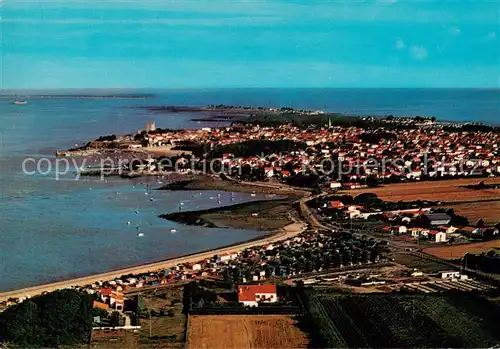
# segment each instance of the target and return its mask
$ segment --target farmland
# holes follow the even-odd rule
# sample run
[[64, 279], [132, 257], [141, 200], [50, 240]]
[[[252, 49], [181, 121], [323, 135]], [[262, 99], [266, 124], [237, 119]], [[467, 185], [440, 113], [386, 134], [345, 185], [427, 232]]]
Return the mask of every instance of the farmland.
[[289, 348], [306, 348], [308, 344], [307, 336], [296, 327], [296, 321], [288, 316], [273, 316], [266, 315], [244, 316], [232, 315], [198, 316], [194, 315], [189, 317], [189, 323], [187, 343], [187, 348]]
[[448, 208], [452, 208], [456, 214], [467, 217], [471, 223], [475, 222], [480, 219], [483, 219], [484, 223], [488, 226], [493, 226], [500, 222], [500, 201], [496, 202], [483, 202], [467, 203], [445, 206]]
[[497, 344], [500, 340], [500, 332], [496, 319], [500, 314], [500, 308], [486, 299], [473, 296], [466, 296], [394, 295], [354, 295], [346, 296], [312, 293], [307, 296], [307, 308], [319, 334], [325, 341], [327, 347], [391, 348], [404, 347], [485, 347]]
[[476, 254], [480, 253], [487, 252], [492, 249], [496, 248], [500, 248], [500, 240], [490, 240], [492, 241], [478, 242], [480, 243], [464, 244], [451, 246], [435, 247], [431, 247], [423, 250], [423, 252], [445, 259], [458, 259], [463, 257], [465, 253], [471, 253]]
[[453, 202], [464, 202], [486, 200], [500, 200], [500, 189], [490, 189], [478, 190], [463, 188], [463, 186], [476, 184], [483, 180], [487, 184], [496, 184], [500, 183], [500, 178], [494, 178], [481, 179], [475, 178], [467, 178], [463, 179], [423, 182], [416, 182], [386, 185], [378, 188], [370, 188], [347, 191], [347, 194], [354, 196], [364, 193], [374, 193], [381, 199], [388, 201], [410, 201], [423, 200]]
[[395, 262], [403, 265], [411, 269], [415, 268], [425, 273], [436, 273], [440, 271], [445, 270], [449, 268], [448, 266], [433, 260], [427, 259], [422, 258], [414, 255], [402, 253], [399, 253], [394, 255]]

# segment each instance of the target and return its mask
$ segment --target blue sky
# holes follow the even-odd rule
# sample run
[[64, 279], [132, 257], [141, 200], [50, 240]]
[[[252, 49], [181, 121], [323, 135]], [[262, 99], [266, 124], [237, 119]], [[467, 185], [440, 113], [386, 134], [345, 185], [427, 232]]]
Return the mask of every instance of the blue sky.
[[309, 0], [297, 1], [262, 0], [232, 1], [210, 0], [64, 0], [0, 0], [2, 16], [2, 88], [198, 88], [221, 87], [499, 87], [500, 44], [499, 1], [426, 1], [422, 0], [322, 1]]

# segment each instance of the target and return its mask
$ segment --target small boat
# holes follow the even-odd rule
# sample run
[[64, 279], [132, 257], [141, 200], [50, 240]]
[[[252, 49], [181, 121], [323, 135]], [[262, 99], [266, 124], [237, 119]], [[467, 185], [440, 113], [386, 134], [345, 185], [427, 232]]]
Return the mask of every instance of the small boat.
[[154, 198], [149, 198], [149, 201], [153, 202], [154, 200]]
[[252, 193], [251, 196], [254, 197], [257, 195], [254, 193]]
[[140, 237], [144, 236], [144, 233], [140, 232], [142, 233], [138, 233], [137, 236]]
[[127, 225], [130, 225], [132, 223], [129, 221], [128, 220]]
[[171, 233], [175, 233], [178, 231], [175, 229], [171, 229], [170, 231]]
[[17, 100], [13, 102], [13, 104], [18, 105], [25, 105], [29, 103], [25, 100]]

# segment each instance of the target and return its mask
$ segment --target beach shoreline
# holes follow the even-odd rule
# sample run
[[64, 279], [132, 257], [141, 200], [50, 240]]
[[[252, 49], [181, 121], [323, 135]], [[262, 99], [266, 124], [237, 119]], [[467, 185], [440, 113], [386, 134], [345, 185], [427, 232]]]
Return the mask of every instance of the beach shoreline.
[[292, 223], [278, 230], [264, 236], [213, 249], [206, 250], [155, 262], [122, 268], [115, 270], [86, 276], [53, 282], [0, 293], [0, 301], [4, 301], [12, 298], [31, 297], [46, 292], [50, 292], [59, 289], [75, 287], [82, 287], [96, 282], [109, 280], [120, 277], [127, 274], [136, 274], [152, 272], [173, 267], [180, 264], [197, 262], [203, 259], [210, 258], [217, 254], [222, 254], [232, 252], [238, 252], [248, 248], [265, 244], [284, 240], [298, 235], [307, 229], [307, 224], [296, 220]]
[[[221, 254], [240, 251], [252, 247], [284, 240], [298, 235], [307, 229], [308, 224], [296, 216], [290, 215], [290, 223], [265, 235], [253, 239], [241, 241], [236, 243], [180, 256], [149, 263], [130, 266], [118, 269], [90, 275], [47, 283], [23, 288], [0, 292], [0, 302], [13, 298], [18, 298], [38, 295], [45, 292], [49, 292], [64, 288], [81, 287], [100, 281], [110, 280], [128, 274], [137, 274], [150, 272], [173, 267], [179, 264], [197, 262], [203, 259], [210, 258], [216, 254]], [[260, 186], [249, 186], [249, 183], [218, 179], [205, 176], [195, 176], [190, 180], [182, 180], [171, 183], [172, 184], [189, 182], [197, 188], [180, 188], [172, 190], [219, 190], [244, 192], [271, 193], [275, 195], [284, 195], [291, 190], [292, 196], [287, 204], [292, 208], [290, 202], [296, 194], [296, 199], [304, 203], [312, 198], [307, 192], [302, 192], [291, 189], [283, 189], [273, 188], [266, 185]], [[281, 205], [280, 200], [267, 200]], [[164, 187], [162, 190], [171, 190]], [[252, 201], [246, 204], [252, 205]], [[225, 209], [231, 209], [230, 205]]]

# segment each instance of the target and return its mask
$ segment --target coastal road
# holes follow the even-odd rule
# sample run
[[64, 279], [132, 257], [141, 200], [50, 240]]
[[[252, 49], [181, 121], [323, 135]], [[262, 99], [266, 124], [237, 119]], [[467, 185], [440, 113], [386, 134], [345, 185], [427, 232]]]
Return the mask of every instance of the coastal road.
[[223, 173], [219, 176], [215, 176], [238, 184], [253, 187], [258, 187], [275, 190], [290, 192], [298, 193], [302, 192], [306, 194], [306, 195], [310, 195], [312, 190], [307, 188], [292, 187], [290, 185], [278, 182], [274, 182], [252, 181], [246, 181], [234, 178]]

